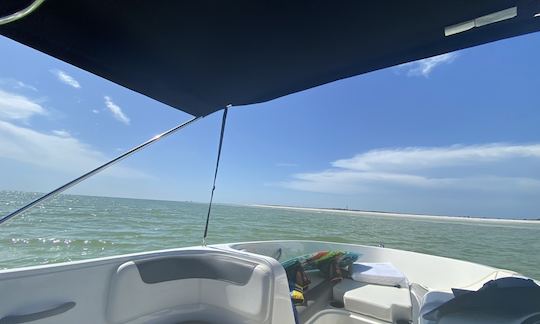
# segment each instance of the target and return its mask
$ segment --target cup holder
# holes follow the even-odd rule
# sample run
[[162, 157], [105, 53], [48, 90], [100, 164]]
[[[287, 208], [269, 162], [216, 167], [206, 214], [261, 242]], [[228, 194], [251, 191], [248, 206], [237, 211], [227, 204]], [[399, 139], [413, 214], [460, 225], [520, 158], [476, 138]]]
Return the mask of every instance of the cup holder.
[[344, 308], [344, 303], [340, 301], [339, 301], [334, 300], [330, 302], [330, 306], [336, 308]]

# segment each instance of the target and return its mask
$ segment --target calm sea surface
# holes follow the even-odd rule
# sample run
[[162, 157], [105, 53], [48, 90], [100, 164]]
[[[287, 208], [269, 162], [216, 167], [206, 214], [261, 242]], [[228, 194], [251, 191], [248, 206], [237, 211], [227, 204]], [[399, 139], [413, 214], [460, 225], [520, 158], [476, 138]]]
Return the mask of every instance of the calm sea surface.
[[[304, 239], [375, 245], [381, 242], [388, 247], [462, 259], [516, 271], [540, 280], [540, 224], [503, 224], [469, 222], [465, 220], [426, 220], [395, 218], [375, 216], [358, 216], [326, 212], [314, 212], [227, 205], [216, 205], [213, 209], [213, 214], [209, 232], [209, 244], [255, 240], [294, 239]], [[0, 268], [10, 268], [75, 260], [161, 249], [196, 245], [200, 245], [207, 205], [195, 203], [63, 195], [29, 213], [0, 226]], [[38, 194], [0, 191], [0, 215], [9, 212], [29, 201]]]

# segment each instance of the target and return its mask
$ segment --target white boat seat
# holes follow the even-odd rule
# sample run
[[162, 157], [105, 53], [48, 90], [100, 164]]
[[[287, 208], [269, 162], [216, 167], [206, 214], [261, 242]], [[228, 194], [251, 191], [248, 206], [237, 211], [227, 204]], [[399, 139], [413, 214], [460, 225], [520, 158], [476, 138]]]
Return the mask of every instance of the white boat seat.
[[351, 266], [351, 278], [356, 281], [372, 284], [379, 285], [405, 287], [409, 286], [408, 280], [402, 272], [391, 263], [370, 263], [360, 262], [356, 261]]
[[268, 266], [223, 253], [194, 254], [153, 258], [126, 262], [119, 267], [112, 277], [107, 308], [107, 317], [111, 323], [129, 323], [133, 322], [172, 323], [194, 322], [211, 323], [264, 323], [268, 320], [271, 309], [272, 273]]
[[401, 288], [363, 283], [348, 279], [344, 279], [333, 287], [333, 298], [338, 301], [342, 301], [346, 310], [375, 318], [384, 321], [394, 323], [399, 320], [411, 321], [412, 317], [412, 308], [410, 292], [408, 288]]

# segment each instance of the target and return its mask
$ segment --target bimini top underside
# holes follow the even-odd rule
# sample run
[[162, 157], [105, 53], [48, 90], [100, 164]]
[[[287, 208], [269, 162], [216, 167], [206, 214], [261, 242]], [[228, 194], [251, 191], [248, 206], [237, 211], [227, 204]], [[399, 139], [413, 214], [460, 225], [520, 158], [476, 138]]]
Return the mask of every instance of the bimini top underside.
[[[196, 116], [203, 116], [229, 105], [242, 105], [262, 102], [329, 82], [410, 61], [510, 37], [540, 30], [540, 18], [534, 16], [540, 11], [539, 0], [496, 0], [396, 1], [267, 1], [235, 0], [159, 1], [47, 0], [35, 11], [22, 19], [0, 26], [1, 34], [126, 87]], [[28, 5], [30, 0], [0, 2], [0, 16], [5, 16]]]

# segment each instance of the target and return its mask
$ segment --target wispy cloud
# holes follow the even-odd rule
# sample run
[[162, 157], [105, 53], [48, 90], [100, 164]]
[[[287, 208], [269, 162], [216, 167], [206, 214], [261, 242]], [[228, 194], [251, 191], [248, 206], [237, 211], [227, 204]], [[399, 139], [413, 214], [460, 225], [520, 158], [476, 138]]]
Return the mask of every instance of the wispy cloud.
[[0, 90], [0, 119], [9, 120], [20, 120], [25, 121], [32, 116], [36, 114], [45, 115], [46, 113], [45, 109], [41, 105], [30, 99], [24, 96]]
[[409, 147], [405, 148], [373, 150], [360, 154], [348, 159], [343, 159], [332, 162], [332, 166], [345, 169], [360, 171], [373, 171], [400, 172], [426, 169], [431, 168], [485, 164], [493, 162], [501, 162], [509, 159], [533, 157], [534, 158], [540, 158], [540, 144], [524, 145], [514, 145], [495, 143], [483, 145], [457, 145], [442, 147]]
[[92, 109], [92, 113], [97, 114], [99, 114], [99, 110], [95, 109]]
[[281, 183], [284, 187], [305, 191], [332, 193], [355, 193], [382, 189], [401, 190], [408, 190], [416, 188], [435, 190], [444, 189], [501, 191], [534, 190], [540, 194], [540, 172], [534, 171], [540, 162], [540, 144], [520, 145], [495, 143], [483, 145], [456, 145], [444, 147], [414, 147], [372, 150], [352, 157], [331, 162], [332, 168], [316, 172], [294, 174], [291, 180]]
[[130, 121], [129, 117], [127, 117], [119, 106], [113, 102], [111, 98], [108, 96], [104, 96], [106, 106], [116, 119], [121, 122], [129, 126], [130, 122]]
[[58, 79], [60, 81], [65, 84], [78, 89], [79, 88], [81, 88], [81, 86], [79, 82], [71, 76], [69, 75], [65, 72], [61, 70], [53, 70], [52, 73], [54, 73]]
[[39, 90], [35, 87], [19, 80], [14, 79], [10, 78], [0, 78], [0, 84], [5, 85], [13, 89], [19, 90], [20, 89], [26, 89], [34, 91], [38, 91]]
[[428, 58], [400, 65], [397, 69], [407, 69], [407, 76], [421, 76], [428, 77], [433, 71], [437, 67], [444, 64], [449, 64], [453, 62], [459, 55], [455, 52], [451, 52]]
[[[65, 130], [54, 130], [49, 133], [35, 130], [27, 127], [14, 124], [13, 121], [21, 120], [25, 121], [32, 117], [48, 114], [46, 109], [24, 96], [7, 92], [0, 90], [0, 159], [6, 159], [41, 167], [47, 170], [76, 174], [95, 167], [107, 161], [108, 157], [100, 151], [81, 141]], [[127, 167], [118, 166], [108, 172], [111, 176], [125, 178], [151, 178], [144, 173]]]
[[28, 89], [33, 91], [37, 91], [39, 90], [35, 87], [31, 85], [25, 83], [21, 81], [16, 81], [16, 87], [21, 88]]
[[[53, 171], [58, 171], [66, 173], [75, 174], [92, 169], [109, 160], [103, 153], [82, 142], [65, 131], [54, 131], [52, 135], [33, 130], [25, 127], [21, 127], [4, 121], [0, 121], [0, 158], [9, 159], [28, 164], [38, 166]], [[148, 178], [149, 176], [137, 170], [121, 166], [117, 166], [108, 173], [111, 176], [123, 178]]]
[[57, 136], [62, 137], [71, 137], [70, 133], [64, 130], [53, 130], [52, 133]]

